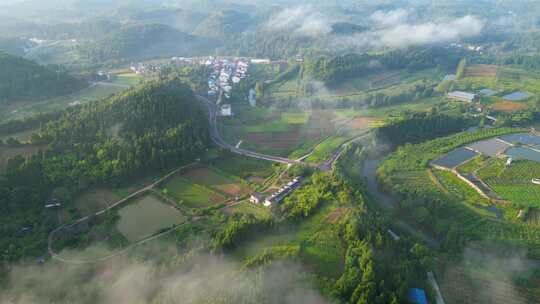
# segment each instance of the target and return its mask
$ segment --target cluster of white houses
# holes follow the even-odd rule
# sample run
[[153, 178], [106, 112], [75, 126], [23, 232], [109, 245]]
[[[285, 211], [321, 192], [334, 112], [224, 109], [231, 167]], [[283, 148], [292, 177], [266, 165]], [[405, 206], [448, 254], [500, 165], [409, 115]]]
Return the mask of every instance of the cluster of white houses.
[[257, 204], [262, 204], [266, 207], [270, 207], [271, 205], [280, 203], [281, 201], [293, 191], [300, 186], [301, 182], [301, 177], [296, 177], [291, 181], [281, 188], [276, 192], [269, 196], [265, 198], [263, 194], [259, 193], [252, 193], [250, 198], [250, 202]]
[[247, 59], [237, 58], [232, 60], [224, 58], [218, 59], [211, 57], [210, 56], [204, 64], [214, 67], [208, 79], [208, 84], [209, 88], [208, 95], [213, 96], [223, 93], [223, 96], [229, 100], [232, 89], [232, 84], [237, 84], [243, 79], [247, 77], [247, 73], [249, 66], [249, 62]]

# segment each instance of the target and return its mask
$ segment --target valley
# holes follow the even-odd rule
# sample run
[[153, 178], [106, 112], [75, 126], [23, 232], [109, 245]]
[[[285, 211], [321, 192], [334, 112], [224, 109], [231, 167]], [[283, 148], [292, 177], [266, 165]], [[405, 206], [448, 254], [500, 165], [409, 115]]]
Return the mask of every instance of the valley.
[[439, 304], [538, 303], [540, 286], [540, 56], [538, 12], [537, 3], [481, 1], [458, 2], [404, 1], [323, 3], [307, 0], [283, 2], [202, 0], [136, 1], [67, 0], [57, 6], [48, 1], [22, 0], [0, 4], [0, 222], [0, 303], [156, 303], [302, 303]]

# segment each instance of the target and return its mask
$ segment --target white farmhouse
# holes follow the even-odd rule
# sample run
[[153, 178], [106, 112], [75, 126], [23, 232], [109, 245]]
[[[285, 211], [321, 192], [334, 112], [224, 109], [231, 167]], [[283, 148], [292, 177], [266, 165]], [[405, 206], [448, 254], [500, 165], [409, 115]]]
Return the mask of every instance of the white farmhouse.
[[232, 116], [232, 108], [230, 104], [223, 104], [220, 109], [220, 112], [221, 116], [228, 117]]

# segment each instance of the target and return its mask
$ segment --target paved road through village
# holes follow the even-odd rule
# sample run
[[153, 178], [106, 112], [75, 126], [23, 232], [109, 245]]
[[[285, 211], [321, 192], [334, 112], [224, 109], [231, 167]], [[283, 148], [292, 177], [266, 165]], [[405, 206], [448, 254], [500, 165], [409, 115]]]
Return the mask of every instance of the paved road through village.
[[217, 118], [218, 114], [217, 107], [213, 102], [202, 96], [197, 96], [197, 99], [201, 102], [205, 104], [208, 110], [210, 130], [210, 135], [213, 142], [220, 147], [227, 149], [234, 153], [250, 157], [279, 163], [292, 165], [297, 164], [302, 164], [302, 162], [298, 160], [294, 160], [282, 157], [267, 155], [243, 149], [234, 146], [224, 141], [219, 133], [217, 125]]

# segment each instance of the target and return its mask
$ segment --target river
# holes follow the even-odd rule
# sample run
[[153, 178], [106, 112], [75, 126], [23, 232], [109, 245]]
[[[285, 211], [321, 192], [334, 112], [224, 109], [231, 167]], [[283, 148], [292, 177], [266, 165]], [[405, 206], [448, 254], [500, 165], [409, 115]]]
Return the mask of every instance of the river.
[[[376, 158], [372, 159], [366, 159], [362, 171], [362, 176], [367, 180], [367, 189], [371, 198], [384, 209], [388, 210], [392, 210], [398, 202], [398, 199], [381, 191], [378, 184], [376, 171], [379, 165], [385, 158], [387, 154], [383, 154]], [[438, 248], [440, 245], [439, 241], [432, 236], [410, 224], [403, 219], [398, 219], [395, 223], [400, 228], [424, 240], [426, 244], [433, 248]], [[399, 216], [399, 213], [395, 214]]]

